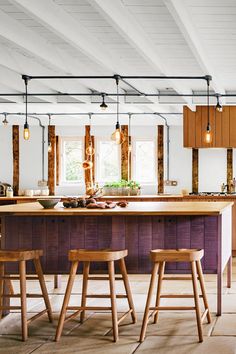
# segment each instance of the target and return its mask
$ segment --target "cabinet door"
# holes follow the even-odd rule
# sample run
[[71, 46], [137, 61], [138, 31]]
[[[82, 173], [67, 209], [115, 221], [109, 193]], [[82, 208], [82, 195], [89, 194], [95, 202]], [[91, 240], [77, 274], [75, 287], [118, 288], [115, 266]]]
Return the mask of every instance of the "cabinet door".
[[195, 112], [191, 111], [187, 106], [184, 106], [183, 116], [184, 134], [184, 147], [195, 147], [195, 118], [196, 120]]
[[223, 146], [222, 139], [222, 117], [223, 113], [216, 110], [215, 113], [215, 147], [221, 147]]
[[236, 106], [230, 106], [229, 119], [230, 123], [229, 136], [229, 147], [236, 147]]
[[232, 107], [226, 106], [223, 107], [222, 116], [221, 115], [222, 119], [221, 125], [222, 127], [222, 147], [229, 147], [230, 145], [230, 108]]

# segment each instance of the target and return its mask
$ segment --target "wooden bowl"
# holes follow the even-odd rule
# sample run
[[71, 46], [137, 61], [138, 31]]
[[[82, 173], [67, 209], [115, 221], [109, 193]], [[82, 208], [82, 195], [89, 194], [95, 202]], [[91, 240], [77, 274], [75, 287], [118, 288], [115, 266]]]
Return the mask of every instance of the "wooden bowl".
[[41, 198], [36, 200], [40, 203], [39, 204], [43, 206], [43, 208], [48, 209], [52, 209], [59, 203], [61, 199], [57, 198]]

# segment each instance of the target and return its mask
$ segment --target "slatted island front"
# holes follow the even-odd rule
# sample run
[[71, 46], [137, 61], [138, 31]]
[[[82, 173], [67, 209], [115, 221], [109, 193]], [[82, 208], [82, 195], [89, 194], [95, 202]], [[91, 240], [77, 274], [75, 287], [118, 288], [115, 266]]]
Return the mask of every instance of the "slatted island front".
[[[217, 312], [221, 315], [222, 299], [222, 276], [224, 268], [228, 265], [228, 286], [230, 286], [232, 241], [232, 202], [132, 202], [125, 208], [117, 207], [113, 209], [88, 209], [84, 208], [64, 209], [60, 204], [54, 209], [44, 209], [37, 203], [18, 204], [0, 207], [0, 212], [2, 227], [2, 238], [1, 247], [8, 249], [43, 249], [44, 253], [42, 261], [43, 269], [45, 274], [66, 274], [69, 270], [69, 263], [67, 258], [68, 250], [77, 248], [100, 249], [98, 248], [128, 249], [127, 268], [129, 273], [149, 273], [151, 269], [151, 263], [149, 257], [149, 250], [159, 248], [169, 249], [188, 248], [203, 248], [205, 253], [202, 265], [205, 273], [217, 274], [218, 294], [218, 305]], [[188, 265], [184, 263], [172, 264], [166, 266], [168, 273], [189, 273]], [[105, 269], [103, 264], [92, 267], [92, 271], [102, 273]], [[8, 271], [14, 273], [14, 266], [8, 265]]]

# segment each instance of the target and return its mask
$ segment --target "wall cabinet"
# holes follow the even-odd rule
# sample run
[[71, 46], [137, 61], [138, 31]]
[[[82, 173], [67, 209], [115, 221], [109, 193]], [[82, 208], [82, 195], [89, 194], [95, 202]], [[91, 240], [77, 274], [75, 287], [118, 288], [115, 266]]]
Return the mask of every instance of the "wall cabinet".
[[204, 140], [204, 135], [207, 126], [208, 110], [207, 106], [197, 106], [195, 112], [190, 110], [186, 105], [184, 108], [183, 117], [184, 141], [183, 143], [184, 147], [199, 148], [236, 148], [236, 106], [227, 106], [223, 107], [223, 111], [219, 112], [215, 109], [215, 105], [210, 107], [210, 122], [212, 134], [212, 142], [208, 145]]

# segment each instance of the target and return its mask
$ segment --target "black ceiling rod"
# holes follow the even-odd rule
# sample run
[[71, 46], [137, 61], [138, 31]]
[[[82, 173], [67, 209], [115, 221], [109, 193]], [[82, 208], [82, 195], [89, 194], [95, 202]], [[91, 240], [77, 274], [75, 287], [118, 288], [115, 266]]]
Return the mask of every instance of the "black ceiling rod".
[[[88, 112], [90, 113], [84, 112], [80, 112], [74, 113], [76, 112], [68, 113], [69, 112], [63, 113], [37, 113], [33, 112], [35, 113], [28, 113], [28, 116], [33, 116], [31, 115], [38, 116], [43, 116], [48, 117], [49, 115], [52, 116], [74, 116], [72, 115], [81, 116], [79, 115], [84, 116], [95, 115], [93, 116], [100, 115], [116, 115], [115, 111], [110, 113], [106, 112], [104, 113], [96, 112]], [[168, 115], [178, 115], [182, 116], [182, 113], [178, 112], [131, 112], [121, 112], [120, 115], [126, 115], [128, 116], [129, 114], [136, 115], [158, 115], [162, 118], [165, 119], [165, 118], [161, 116]], [[26, 113], [19, 112], [15, 113], [9, 112], [0, 112], [0, 115], [4, 115], [4, 114], [16, 116], [18, 115], [20, 116], [24, 116], [25, 114]]]
[[137, 79], [166, 80], [207, 80], [212, 80], [212, 78], [210, 75], [198, 76], [153, 76], [145, 75], [141, 76], [127, 75], [121, 75], [115, 74], [117, 75], [110, 76], [99, 76], [93, 75], [94, 76], [89, 76], [61, 75], [44, 75], [40, 76], [22, 75], [22, 80], [29, 79], [27, 80], [36, 79], [115, 79], [118, 75], [120, 79]]

